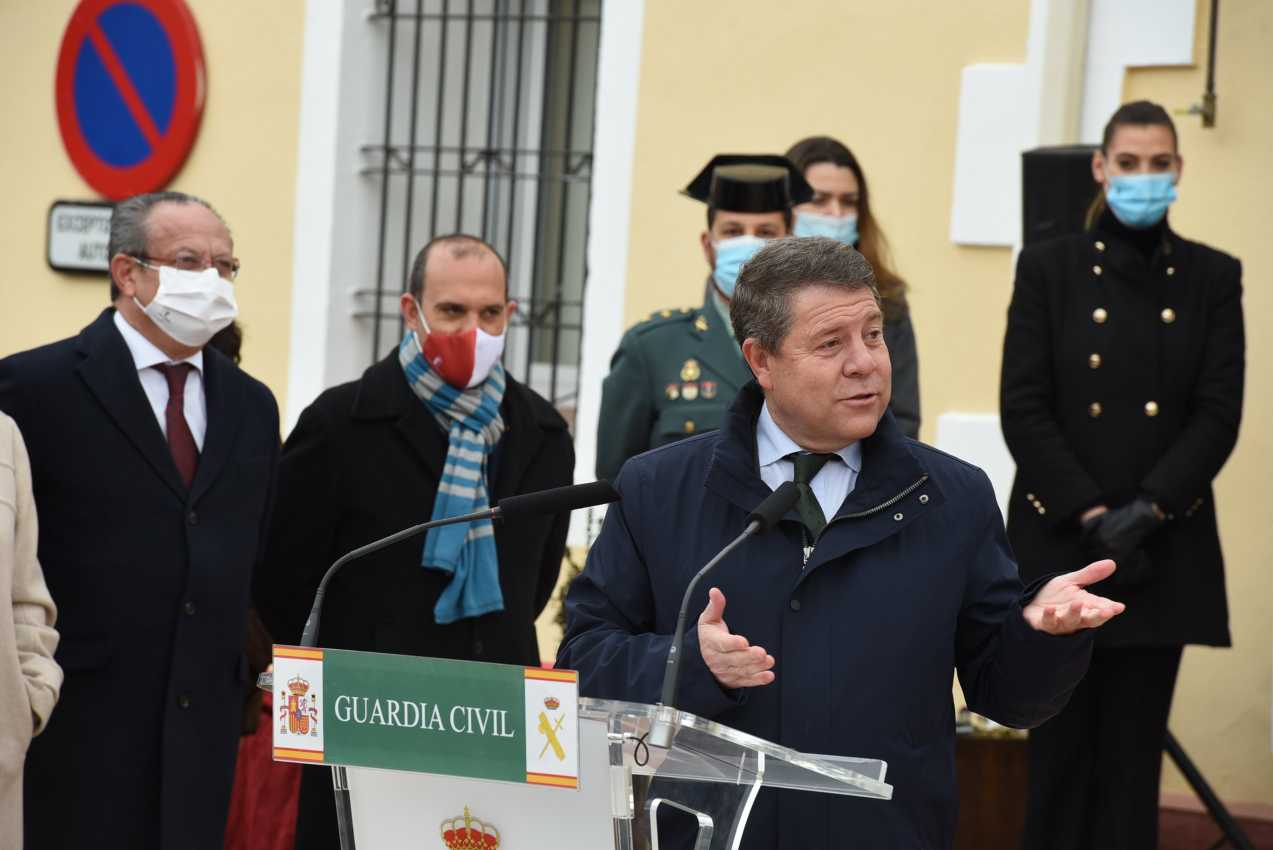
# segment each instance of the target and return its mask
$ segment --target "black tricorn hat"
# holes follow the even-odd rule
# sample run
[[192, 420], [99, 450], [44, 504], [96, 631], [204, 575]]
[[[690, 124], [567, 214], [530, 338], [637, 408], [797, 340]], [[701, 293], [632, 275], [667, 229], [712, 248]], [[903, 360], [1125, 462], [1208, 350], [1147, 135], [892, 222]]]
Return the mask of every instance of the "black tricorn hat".
[[764, 212], [783, 211], [812, 200], [813, 190], [793, 163], [780, 155], [722, 154], [714, 157], [681, 193], [716, 209], [735, 212]]

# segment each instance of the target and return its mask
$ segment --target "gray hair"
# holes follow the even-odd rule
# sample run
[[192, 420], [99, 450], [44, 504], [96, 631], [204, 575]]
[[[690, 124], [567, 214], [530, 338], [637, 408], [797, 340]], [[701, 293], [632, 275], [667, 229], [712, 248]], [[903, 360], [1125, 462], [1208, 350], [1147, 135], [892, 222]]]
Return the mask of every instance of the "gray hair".
[[[207, 201], [189, 194], [173, 191], [162, 191], [132, 196], [115, 203], [111, 218], [107, 252], [108, 260], [121, 253], [130, 256], [145, 256], [148, 250], [149, 234], [147, 223], [150, 214], [154, 207], [162, 203], [190, 204], [195, 203], [202, 205], [224, 222], [223, 218]], [[112, 303], [120, 294], [112, 276], [110, 290]]]
[[823, 237], [789, 237], [770, 241], [743, 266], [730, 305], [730, 316], [735, 337], [740, 345], [748, 338], [755, 338], [766, 351], [776, 352], [792, 327], [791, 298], [801, 290], [816, 286], [844, 288], [851, 291], [867, 289], [879, 305], [880, 298], [872, 266], [861, 253], [839, 241]]
[[505, 260], [493, 246], [477, 236], [461, 233], [454, 233], [434, 237], [419, 251], [412, 265], [409, 277], [409, 292], [418, 299], [422, 298], [427, 270], [428, 255], [435, 246], [445, 246], [449, 248], [451, 256], [456, 259], [461, 259], [489, 254], [494, 256], [503, 271], [505, 280], [506, 300], [508, 289], [508, 272]]

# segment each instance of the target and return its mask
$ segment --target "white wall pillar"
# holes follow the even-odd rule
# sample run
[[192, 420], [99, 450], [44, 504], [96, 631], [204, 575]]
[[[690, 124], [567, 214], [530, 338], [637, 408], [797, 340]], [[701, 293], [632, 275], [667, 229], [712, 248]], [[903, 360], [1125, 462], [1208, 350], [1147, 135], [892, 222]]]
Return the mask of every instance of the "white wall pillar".
[[[575, 481], [583, 483], [594, 479], [594, 473], [601, 384], [624, 330], [623, 314], [627, 281], [632, 181], [645, 0], [603, 3], [596, 95], [596, 116], [588, 249], [588, 276], [584, 292], [583, 323], [578, 408], [574, 427], [576, 455]], [[586, 543], [585, 524], [588, 513], [580, 512], [571, 528], [571, 544]]]
[[1024, 64], [980, 64], [964, 67], [961, 84], [950, 236], [958, 245], [1017, 246], [1021, 236], [1021, 152], [1038, 146], [1073, 142], [1078, 125], [1083, 81], [1082, 70], [1087, 38], [1088, 0], [1032, 0]]
[[306, 5], [294, 220], [292, 298], [286, 410], [282, 411], [284, 433], [290, 432], [303, 409], [325, 388], [326, 344], [329, 324], [331, 249], [334, 240], [335, 176], [338, 157], [337, 132], [340, 102], [332, 95], [339, 89], [341, 46], [344, 18], [343, 4], [311, 0]]

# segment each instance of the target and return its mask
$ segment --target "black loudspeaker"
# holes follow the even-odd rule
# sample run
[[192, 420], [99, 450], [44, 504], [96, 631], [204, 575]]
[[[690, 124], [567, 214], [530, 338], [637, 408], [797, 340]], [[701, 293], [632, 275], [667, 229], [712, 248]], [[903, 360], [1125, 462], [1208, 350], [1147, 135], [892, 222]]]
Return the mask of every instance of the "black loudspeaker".
[[1070, 145], [1038, 148], [1022, 153], [1023, 219], [1023, 246], [1083, 230], [1087, 211], [1099, 188], [1091, 175], [1091, 159], [1097, 145]]

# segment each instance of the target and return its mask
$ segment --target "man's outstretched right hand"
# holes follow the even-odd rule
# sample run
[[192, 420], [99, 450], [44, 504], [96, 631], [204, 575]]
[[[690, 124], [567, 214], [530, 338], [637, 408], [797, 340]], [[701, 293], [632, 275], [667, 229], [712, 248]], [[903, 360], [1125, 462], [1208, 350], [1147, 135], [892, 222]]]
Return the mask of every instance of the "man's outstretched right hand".
[[726, 688], [754, 687], [769, 684], [776, 678], [772, 671], [775, 661], [762, 647], [750, 645], [745, 637], [731, 633], [723, 618], [726, 602], [724, 595], [718, 588], [710, 588], [707, 607], [698, 619], [697, 630], [700, 651], [707, 666], [719, 683]]

